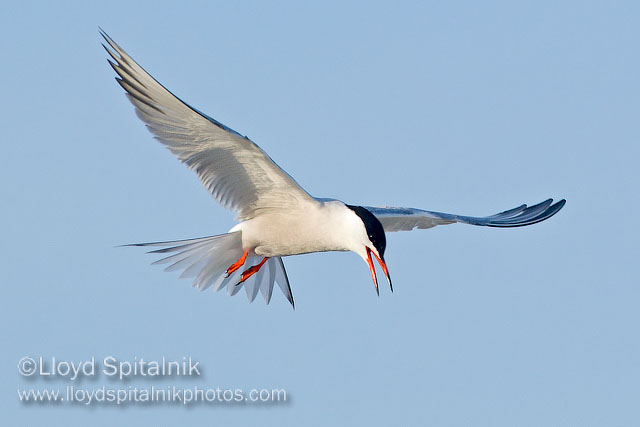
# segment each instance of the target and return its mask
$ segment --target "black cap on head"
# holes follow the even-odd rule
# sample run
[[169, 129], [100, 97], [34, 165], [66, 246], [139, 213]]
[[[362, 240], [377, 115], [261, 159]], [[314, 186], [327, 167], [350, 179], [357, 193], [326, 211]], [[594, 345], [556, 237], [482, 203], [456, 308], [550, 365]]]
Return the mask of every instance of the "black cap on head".
[[383, 258], [386, 246], [386, 238], [383, 226], [377, 218], [368, 210], [360, 206], [346, 205], [346, 206], [358, 215], [364, 224], [368, 237], [378, 252], [380, 258]]

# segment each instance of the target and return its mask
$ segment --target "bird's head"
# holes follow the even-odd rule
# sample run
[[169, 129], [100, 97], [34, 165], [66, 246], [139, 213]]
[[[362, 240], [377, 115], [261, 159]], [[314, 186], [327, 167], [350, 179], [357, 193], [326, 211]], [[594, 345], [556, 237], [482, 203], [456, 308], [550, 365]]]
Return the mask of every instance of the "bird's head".
[[384, 258], [384, 254], [386, 246], [386, 236], [382, 225], [378, 219], [368, 210], [360, 206], [345, 205], [357, 215], [362, 222], [365, 234], [362, 238], [362, 245], [356, 251], [367, 263], [369, 267], [375, 287], [377, 293], [379, 293], [377, 278], [371, 254], [376, 258], [382, 269], [388, 281], [391, 291], [393, 291], [391, 280]]

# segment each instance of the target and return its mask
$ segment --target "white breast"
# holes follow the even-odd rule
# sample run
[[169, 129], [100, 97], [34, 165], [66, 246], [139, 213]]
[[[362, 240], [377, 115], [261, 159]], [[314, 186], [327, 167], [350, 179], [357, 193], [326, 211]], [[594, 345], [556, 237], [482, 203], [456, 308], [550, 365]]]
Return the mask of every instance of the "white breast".
[[257, 255], [269, 257], [293, 255], [313, 252], [334, 251], [345, 251], [358, 249], [366, 235], [366, 231], [363, 224], [356, 214], [339, 201], [314, 201], [280, 213], [267, 213], [238, 224], [230, 231], [242, 230], [242, 247], [252, 249]]

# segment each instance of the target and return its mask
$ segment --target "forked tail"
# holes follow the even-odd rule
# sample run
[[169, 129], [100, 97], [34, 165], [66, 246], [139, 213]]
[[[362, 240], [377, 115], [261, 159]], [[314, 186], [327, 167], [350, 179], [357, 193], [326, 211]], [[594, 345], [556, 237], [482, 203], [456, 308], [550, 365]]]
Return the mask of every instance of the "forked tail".
[[[182, 270], [180, 278], [194, 278], [193, 285], [203, 291], [211, 286], [214, 291], [218, 291], [226, 286], [228, 295], [235, 295], [243, 286], [250, 302], [254, 301], [259, 289], [268, 305], [276, 282], [293, 308], [294, 302], [286, 272], [281, 257], [269, 258], [259, 271], [242, 283], [238, 283], [244, 268], [239, 268], [226, 278], [227, 268], [239, 259], [243, 254], [241, 231], [194, 239], [160, 242], [132, 244], [123, 246], [158, 246], [162, 248], [147, 252], [154, 254], [171, 254], [152, 263], [155, 264], [169, 264], [164, 271]], [[262, 257], [249, 255], [244, 262], [245, 269], [258, 264]]]

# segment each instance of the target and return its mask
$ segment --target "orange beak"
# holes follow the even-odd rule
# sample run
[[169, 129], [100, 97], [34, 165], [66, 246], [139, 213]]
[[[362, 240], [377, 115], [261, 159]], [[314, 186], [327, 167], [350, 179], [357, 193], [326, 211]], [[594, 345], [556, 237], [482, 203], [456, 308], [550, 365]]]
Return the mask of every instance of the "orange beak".
[[369, 247], [366, 247], [367, 253], [367, 262], [369, 266], [372, 277], [377, 294], [379, 295], [379, 291], [377, 277], [371, 255], [372, 253], [379, 263], [388, 281], [391, 291], [393, 292], [392, 282], [391, 281], [385, 261], [376, 255], [376, 253], [372, 251]]

